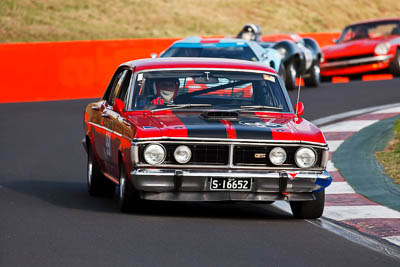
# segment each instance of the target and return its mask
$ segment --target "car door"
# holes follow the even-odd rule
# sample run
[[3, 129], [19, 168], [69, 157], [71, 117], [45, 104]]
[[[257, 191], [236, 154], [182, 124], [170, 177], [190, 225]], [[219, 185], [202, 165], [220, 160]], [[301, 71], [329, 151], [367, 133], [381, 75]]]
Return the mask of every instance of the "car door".
[[93, 103], [88, 114], [90, 122], [93, 126], [92, 135], [93, 133], [93, 144], [94, 152], [96, 156], [97, 160], [103, 171], [107, 171], [105, 166], [107, 150], [105, 140], [109, 134], [107, 129], [104, 125], [104, 123], [108, 124], [108, 119], [105, 117], [108, 116], [107, 108], [109, 107], [109, 103], [117, 82], [120, 74], [121, 70], [117, 70], [114, 74], [101, 100], [95, 103]]
[[122, 134], [119, 129], [121, 129], [119, 124], [124, 122], [121, 119], [121, 115], [112, 109], [117, 98], [123, 101], [125, 96], [131, 75], [131, 70], [127, 69], [121, 69], [117, 76], [105, 108], [103, 112], [103, 125], [106, 129], [104, 150], [105, 164], [106, 172], [114, 178], [118, 179], [119, 175], [118, 155], [118, 151], [121, 143], [121, 138]]

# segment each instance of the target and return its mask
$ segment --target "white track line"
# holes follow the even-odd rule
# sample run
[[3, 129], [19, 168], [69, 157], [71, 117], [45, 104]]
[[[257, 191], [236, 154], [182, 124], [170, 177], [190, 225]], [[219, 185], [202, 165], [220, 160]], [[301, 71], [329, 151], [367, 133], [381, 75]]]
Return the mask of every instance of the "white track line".
[[356, 132], [379, 121], [380, 120], [346, 120], [348, 121], [344, 121], [334, 124], [321, 127], [322, 132]]
[[338, 171], [338, 169], [336, 168], [331, 160], [328, 160], [326, 170], [329, 172]]
[[326, 194], [354, 194], [356, 193], [352, 187], [346, 182], [332, 182], [330, 186], [328, 186], [325, 190]]
[[400, 113], [400, 105], [399, 107], [395, 107], [383, 110], [379, 110], [371, 113], [369, 114], [377, 114], [392, 113]]
[[383, 237], [383, 239], [384, 239], [399, 246], [400, 246], [400, 236], [390, 236], [388, 237]]
[[340, 145], [345, 141], [343, 140], [328, 140], [327, 143], [328, 143], [329, 151], [332, 152], [336, 151]]
[[381, 218], [400, 218], [400, 212], [391, 209], [384, 206], [376, 205], [366, 205], [362, 206], [326, 206], [324, 211], [323, 216], [339, 221], [355, 219]]

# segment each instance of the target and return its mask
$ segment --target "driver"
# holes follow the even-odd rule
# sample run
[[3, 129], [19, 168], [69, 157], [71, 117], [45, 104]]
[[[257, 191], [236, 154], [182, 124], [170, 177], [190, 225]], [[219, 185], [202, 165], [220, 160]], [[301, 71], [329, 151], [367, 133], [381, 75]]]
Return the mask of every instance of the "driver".
[[152, 104], [155, 105], [172, 104], [177, 94], [179, 87], [179, 79], [173, 78], [170, 78], [166, 79], [159, 79], [155, 81], [156, 92], [157, 94], [157, 98], [152, 100]]
[[251, 24], [246, 24], [236, 37], [236, 38], [243, 39], [250, 41], [261, 41], [261, 31], [259, 25]]

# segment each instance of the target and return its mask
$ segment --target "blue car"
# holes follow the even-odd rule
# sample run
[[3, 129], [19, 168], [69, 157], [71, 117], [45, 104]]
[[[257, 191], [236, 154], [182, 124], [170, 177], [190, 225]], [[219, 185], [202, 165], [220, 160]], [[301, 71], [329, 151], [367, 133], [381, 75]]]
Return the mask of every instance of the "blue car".
[[189, 37], [175, 42], [169, 48], [161, 53], [160, 57], [200, 57], [223, 58], [239, 59], [243, 60], [254, 61], [263, 63], [272, 68], [284, 79], [285, 71], [282, 61], [283, 57], [278, 51], [274, 49], [261, 47], [257, 42], [240, 39], [226, 38], [211, 38]]

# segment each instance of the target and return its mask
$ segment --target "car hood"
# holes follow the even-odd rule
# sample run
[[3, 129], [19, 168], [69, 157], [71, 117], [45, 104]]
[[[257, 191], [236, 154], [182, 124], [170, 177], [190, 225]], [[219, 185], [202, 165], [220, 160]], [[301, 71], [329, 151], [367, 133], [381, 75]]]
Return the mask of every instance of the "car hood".
[[324, 136], [316, 126], [306, 120], [301, 119], [294, 121], [292, 114], [288, 115], [277, 114], [271, 115], [265, 115], [261, 113], [241, 113], [238, 118], [234, 120], [224, 119], [206, 119], [198, 112], [172, 112], [159, 114], [127, 116], [128, 118], [135, 126], [135, 136], [137, 139], [146, 138], [160, 138], [164, 137], [177, 138], [201, 138], [224, 139], [252, 140], [263, 141], [269, 140], [280, 141], [298, 141], [322, 143], [326, 143]]
[[390, 42], [391, 38], [380, 38], [378, 39], [364, 39], [346, 42], [333, 45], [326, 46], [322, 48], [323, 53], [325, 58], [345, 57], [350, 56], [366, 54], [373, 54], [376, 46], [381, 43], [386, 42]]

